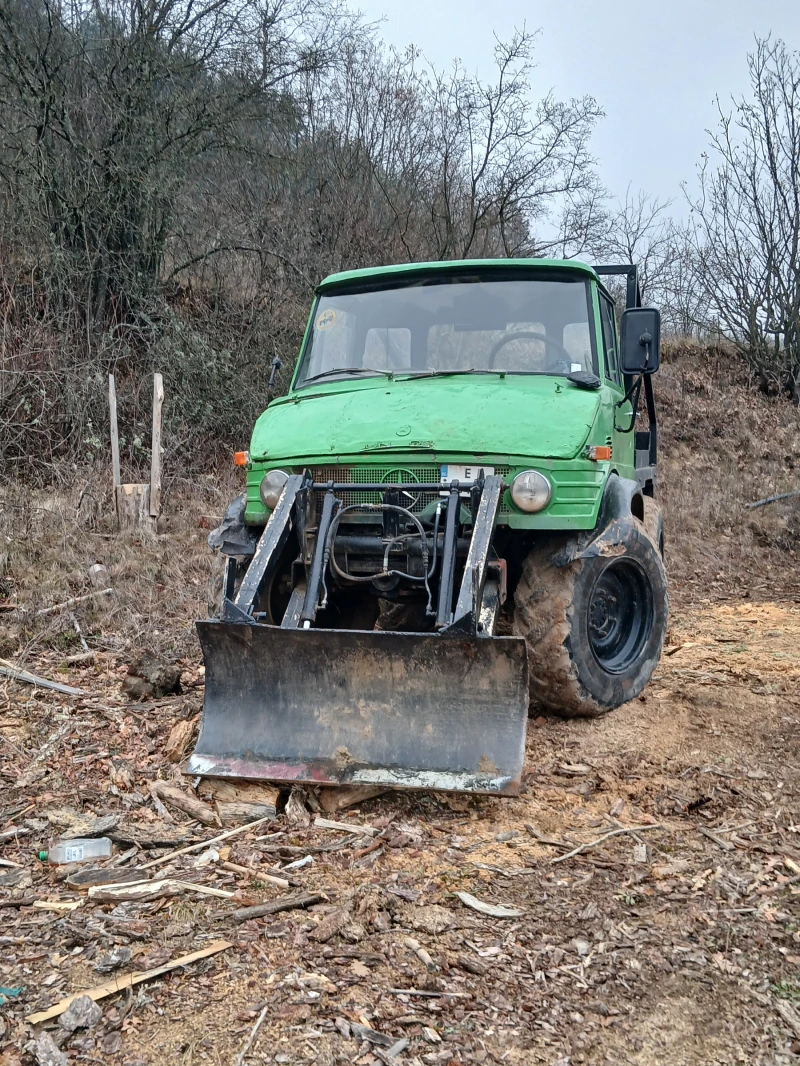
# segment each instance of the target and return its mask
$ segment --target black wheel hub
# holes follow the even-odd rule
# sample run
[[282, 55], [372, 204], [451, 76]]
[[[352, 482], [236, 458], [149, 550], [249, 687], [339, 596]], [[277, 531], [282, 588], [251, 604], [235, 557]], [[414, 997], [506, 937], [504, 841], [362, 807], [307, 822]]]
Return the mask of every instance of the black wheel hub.
[[639, 657], [653, 627], [654, 611], [652, 591], [644, 570], [633, 559], [621, 559], [610, 562], [596, 580], [589, 602], [588, 635], [592, 651], [600, 666], [610, 673], [624, 673]]

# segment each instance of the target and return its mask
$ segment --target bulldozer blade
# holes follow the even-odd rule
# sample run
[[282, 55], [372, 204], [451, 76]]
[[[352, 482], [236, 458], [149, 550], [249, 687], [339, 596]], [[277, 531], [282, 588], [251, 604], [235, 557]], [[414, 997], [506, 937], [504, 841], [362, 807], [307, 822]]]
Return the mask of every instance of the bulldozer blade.
[[271, 626], [209, 620], [196, 623], [206, 665], [203, 719], [197, 746], [186, 767], [188, 773], [206, 776], [332, 785], [375, 784], [391, 787], [517, 795], [522, 774], [528, 709], [527, 657], [524, 639], [512, 637], [450, 637], [436, 634], [284, 629]]

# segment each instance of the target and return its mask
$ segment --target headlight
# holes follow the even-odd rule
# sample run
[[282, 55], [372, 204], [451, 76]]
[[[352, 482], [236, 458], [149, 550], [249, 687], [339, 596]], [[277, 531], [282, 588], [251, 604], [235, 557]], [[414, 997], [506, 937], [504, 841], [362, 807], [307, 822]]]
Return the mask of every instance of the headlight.
[[261, 482], [260, 487], [260, 497], [265, 506], [270, 510], [274, 510], [282, 493], [284, 487], [288, 479], [288, 474], [280, 469], [275, 469], [266, 473]]
[[548, 479], [538, 471], [528, 470], [522, 472], [515, 477], [512, 483], [510, 492], [513, 501], [520, 510], [530, 513], [535, 513], [544, 509], [550, 501], [552, 494], [552, 486]]

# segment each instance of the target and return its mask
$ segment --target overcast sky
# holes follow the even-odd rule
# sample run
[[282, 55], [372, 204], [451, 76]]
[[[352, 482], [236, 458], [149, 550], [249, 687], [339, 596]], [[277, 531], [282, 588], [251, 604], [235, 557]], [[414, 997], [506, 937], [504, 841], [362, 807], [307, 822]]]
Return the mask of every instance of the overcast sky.
[[380, 31], [385, 40], [399, 47], [414, 43], [436, 66], [448, 65], [455, 57], [487, 79], [492, 73], [493, 33], [507, 39], [517, 26], [540, 30], [533, 81], [537, 96], [552, 88], [561, 98], [593, 94], [606, 113], [592, 141], [602, 179], [615, 196], [624, 196], [628, 184], [666, 199], [676, 199], [675, 214], [682, 214], [681, 181], [693, 182], [697, 164], [708, 140], [704, 131], [715, 122], [714, 98], [717, 93], [725, 101], [748, 88], [746, 58], [756, 35], [775, 34], [794, 50], [800, 49], [800, 2], [796, 0], [708, 0], [616, 0], [611, 4], [586, 0], [392, 0], [354, 0], [369, 22], [386, 16]]

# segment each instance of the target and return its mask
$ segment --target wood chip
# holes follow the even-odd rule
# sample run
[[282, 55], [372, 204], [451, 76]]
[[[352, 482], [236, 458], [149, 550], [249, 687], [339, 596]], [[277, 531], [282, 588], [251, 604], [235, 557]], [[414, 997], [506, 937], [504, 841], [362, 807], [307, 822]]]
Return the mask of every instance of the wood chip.
[[340, 788], [322, 788], [319, 799], [322, 810], [327, 814], [333, 814], [364, 801], [375, 797], [390, 790], [381, 786], [349, 786]]
[[178, 763], [183, 759], [186, 749], [191, 739], [194, 727], [194, 719], [178, 721], [171, 729], [164, 750], [165, 757], [171, 762]]
[[323, 829], [335, 830], [360, 835], [366, 835], [373, 836], [377, 835], [379, 831], [371, 826], [344, 823], [328, 819], [318, 815], [314, 820], [314, 826]]
[[247, 782], [217, 779], [203, 779], [198, 785], [197, 794], [215, 808], [223, 825], [240, 824], [271, 816], [276, 817], [280, 790], [274, 786], [261, 782]]
[[326, 942], [343, 929], [351, 920], [352, 915], [350, 907], [341, 907], [325, 916], [315, 929], [308, 934], [309, 939], [322, 943]]
[[404, 937], [403, 942], [422, 962], [430, 973], [436, 971], [440, 968], [421, 944], [415, 938], [409, 937]]
[[483, 914], [493, 917], [506, 919], [521, 917], [525, 912], [516, 908], [491, 904], [484, 902], [467, 892], [459, 891], [455, 893], [458, 897], [466, 906]]
[[132, 869], [124, 872], [117, 868], [99, 868], [95, 869], [80, 869], [73, 873], [67, 878], [65, 883], [70, 886], [84, 891], [94, 886], [139, 882], [145, 880], [139, 869]]
[[777, 1001], [775, 1005], [778, 1013], [784, 1021], [794, 1033], [797, 1038], [800, 1038], [800, 1015], [794, 1007], [787, 1001], [782, 999]]
[[82, 900], [68, 901], [59, 901], [35, 900], [32, 904], [33, 908], [46, 911], [57, 912], [67, 912], [72, 911], [80, 907], [83, 902]]

